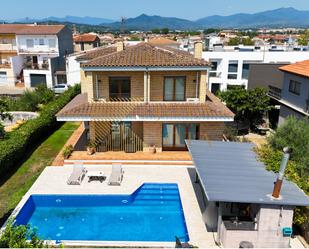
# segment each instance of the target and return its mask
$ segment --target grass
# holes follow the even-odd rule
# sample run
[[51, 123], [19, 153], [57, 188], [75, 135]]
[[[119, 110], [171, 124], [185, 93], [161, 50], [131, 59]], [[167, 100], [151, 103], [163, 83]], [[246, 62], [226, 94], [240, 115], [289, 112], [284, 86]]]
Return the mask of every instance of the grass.
[[0, 225], [15, 207], [24, 195], [29, 189], [47, 165], [48, 167], [60, 151], [68, 139], [79, 125], [80, 124], [74, 123], [65, 123], [51, 135], [41, 144], [36, 148], [33, 152], [22, 164], [0, 187]]

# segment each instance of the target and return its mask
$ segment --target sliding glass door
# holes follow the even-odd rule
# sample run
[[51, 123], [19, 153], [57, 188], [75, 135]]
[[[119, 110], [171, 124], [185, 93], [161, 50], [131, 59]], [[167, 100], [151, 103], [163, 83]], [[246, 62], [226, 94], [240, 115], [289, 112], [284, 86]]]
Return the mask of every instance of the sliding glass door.
[[184, 124], [178, 123], [180, 124], [163, 124], [162, 141], [164, 150], [186, 150], [185, 139], [189, 139], [193, 140], [198, 139], [198, 124]]

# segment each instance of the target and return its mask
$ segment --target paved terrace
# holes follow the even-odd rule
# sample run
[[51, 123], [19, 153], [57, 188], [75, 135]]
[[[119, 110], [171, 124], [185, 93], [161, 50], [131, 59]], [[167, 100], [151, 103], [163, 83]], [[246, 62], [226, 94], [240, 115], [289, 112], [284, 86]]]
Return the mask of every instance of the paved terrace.
[[[211, 232], [207, 232], [200, 209], [200, 204], [195, 196], [200, 196], [201, 193], [198, 185], [194, 183], [194, 168], [183, 166], [168, 166], [148, 165], [146, 168], [141, 165], [124, 165], [124, 177], [121, 186], [109, 186], [106, 180], [102, 183], [96, 181], [89, 183], [87, 177], [83, 181], [80, 186], [75, 186], [67, 185], [67, 180], [72, 171], [73, 165], [68, 165], [61, 167], [56, 167], [52, 166], [46, 168], [19, 204], [17, 210], [21, 207], [31, 194], [130, 194], [136, 190], [139, 186], [146, 182], [169, 183], [177, 183], [179, 188], [187, 226], [191, 243], [196, 246], [201, 247], [216, 247], [214, 240], [215, 234]], [[125, 246], [167, 246], [174, 247], [176, 243], [142, 242], [138, 243], [134, 242], [112, 243], [96, 242], [90, 242], [86, 245]], [[111, 172], [111, 165], [92, 165], [87, 167], [88, 171], [93, 171], [101, 170], [108, 178]], [[85, 245], [84, 243], [70, 242], [69, 245]], [[202, 200], [202, 196], [198, 199]]]

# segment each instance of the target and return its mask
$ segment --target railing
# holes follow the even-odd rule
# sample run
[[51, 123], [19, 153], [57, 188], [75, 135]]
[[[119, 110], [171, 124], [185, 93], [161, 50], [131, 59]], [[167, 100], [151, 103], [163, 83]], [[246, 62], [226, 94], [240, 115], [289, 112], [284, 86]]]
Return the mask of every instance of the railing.
[[32, 63], [25, 63], [24, 66], [25, 69], [41, 70], [49, 70], [49, 64], [47, 63], [40, 64]]
[[136, 134], [132, 131], [132, 129], [123, 125], [119, 125], [119, 132], [114, 132], [110, 133], [104, 137], [101, 141], [97, 142], [96, 150], [97, 152], [116, 151], [124, 151], [128, 153], [133, 153], [137, 151], [142, 151], [143, 149], [143, 140]]
[[279, 88], [269, 85], [268, 87], [269, 87], [268, 95], [272, 97], [280, 100], [281, 98], [281, 96], [282, 90]]
[[143, 102], [144, 100], [144, 98], [142, 97], [135, 97], [125, 98], [121, 97], [115, 98], [110, 97], [108, 98], [102, 98], [98, 97], [100, 98], [95, 98], [94, 101], [101, 102], [99, 101], [106, 102]]
[[11, 68], [11, 63], [6, 62], [2, 63], [0, 61], [0, 68]]
[[8, 43], [9, 44], [0, 44], [0, 51], [12, 51], [16, 50], [16, 46], [12, 44]]

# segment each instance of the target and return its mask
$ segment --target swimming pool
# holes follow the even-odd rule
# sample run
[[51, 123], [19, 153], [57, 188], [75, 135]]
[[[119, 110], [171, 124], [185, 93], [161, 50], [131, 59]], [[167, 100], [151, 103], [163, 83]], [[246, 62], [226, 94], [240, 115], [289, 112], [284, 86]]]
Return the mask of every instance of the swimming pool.
[[61, 241], [63, 240], [94, 241], [132, 241], [171, 242], [175, 241], [175, 236], [180, 237], [182, 241], [189, 241], [189, 239], [181, 202], [179, 191], [177, 184], [165, 184], [145, 183], [131, 195], [31, 195], [16, 217], [16, 223], [25, 225], [28, 224], [38, 229], [38, 234], [41, 239]]

